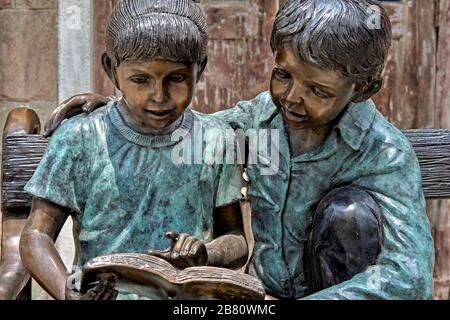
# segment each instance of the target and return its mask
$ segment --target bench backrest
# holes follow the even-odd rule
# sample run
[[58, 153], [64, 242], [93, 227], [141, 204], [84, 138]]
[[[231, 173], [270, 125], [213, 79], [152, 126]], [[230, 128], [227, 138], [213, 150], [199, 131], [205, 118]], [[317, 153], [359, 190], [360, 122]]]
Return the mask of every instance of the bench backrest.
[[421, 129], [419, 130], [408, 130], [402, 131], [410, 141], [413, 146], [419, 161], [422, 177], [422, 186], [426, 198], [433, 199], [441, 199], [450, 198], [450, 129]]

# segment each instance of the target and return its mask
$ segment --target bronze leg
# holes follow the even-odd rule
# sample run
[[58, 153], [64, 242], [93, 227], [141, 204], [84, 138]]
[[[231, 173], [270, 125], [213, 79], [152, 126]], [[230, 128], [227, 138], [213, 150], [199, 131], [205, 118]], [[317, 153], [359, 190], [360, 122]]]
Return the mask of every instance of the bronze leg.
[[375, 264], [381, 250], [382, 240], [382, 216], [378, 206], [370, 195], [365, 191], [352, 187], [343, 187], [332, 191], [324, 197], [318, 206], [314, 217], [312, 229], [306, 246], [305, 265], [306, 277], [308, 288], [308, 294], [312, 294], [350, 279], [357, 274], [363, 272], [371, 265]]

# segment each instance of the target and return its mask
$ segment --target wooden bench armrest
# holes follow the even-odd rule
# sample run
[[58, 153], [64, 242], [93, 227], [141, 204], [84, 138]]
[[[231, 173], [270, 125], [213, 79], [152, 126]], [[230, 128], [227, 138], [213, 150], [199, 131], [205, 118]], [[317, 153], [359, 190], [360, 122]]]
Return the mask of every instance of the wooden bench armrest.
[[[19, 240], [24, 226], [25, 226], [30, 209], [30, 201], [17, 206], [16, 204], [11, 206], [5, 205], [8, 201], [9, 197], [9, 189], [2, 183], [2, 236], [0, 240], [1, 249], [0, 268], [0, 299], [14, 299], [27, 300], [31, 299], [31, 286], [30, 275], [22, 263], [19, 250]], [[13, 185], [14, 177], [6, 175], [4, 169], [15, 165], [10, 159], [14, 158], [11, 153], [18, 153], [14, 149], [9, 148], [9, 139], [13, 137], [19, 137], [23, 134], [39, 134], [41, 127], [39, 117], [34, 111], [28, 108], [18, 108], [11, 111], [7, 117], [3, 132], [3, 145], [4, 151], [6, 145], [6, 157], [3, 153], [2, 172], [2, 182], [9, 181], [7, 185]], [[23, 167], [13, 169], [14, 176], [24, 176]], [[5, 169], [8, 172], [12, 170]]]

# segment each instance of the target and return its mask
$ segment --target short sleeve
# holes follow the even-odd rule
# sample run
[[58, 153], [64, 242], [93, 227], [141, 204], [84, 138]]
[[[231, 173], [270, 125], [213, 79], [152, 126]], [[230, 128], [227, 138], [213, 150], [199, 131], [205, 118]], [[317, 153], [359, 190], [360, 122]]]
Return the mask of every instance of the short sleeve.
[[[216, 141], [215, 144], [214, 153], [208, 151], [207, 153], [215, 158], [215, 174], [216, 178], [214, 204], [216, 208], [223, 207], [241, 200], [242, 176], [242, 166], [238, 160], [238, 150], [236, 136], [234, 130], [228, 126], [224, 127], [220, 126], [219, 127], [209, 131]], [[206, 139], [210, 141], [213, 139]]]
[[247, 131], [247, 130], [259, 127], [259, 119], [267, 113], [272, 114], [275, 108], [272, 102], [269, 92], [263, 92], [253, 99], [238, 102], [235, 107], [214, 113], [213, 116], [216, 118], [226, 122], [235, 130], [240, 129]]
[[90, 161], [85, 139], [87, 125], [82, 123], [82, 118], [76, 117], [67, 121], [55, 132], [50, 141], [43, 157], [34, 174], [25, 187], [25, 191], [38, 198], [45, 199], [79, 213], [83, 211], [85, 203], [85, 195], [88, 189], [88, 182]]
[[241, 200], [242, 177], [241, 168], [237, 165], [231, 165], [225, 164], [221, 166], [221, 171], [219, 176], [218, 189], [217, 187], [215, 206], [216, 208], [223, 207]]

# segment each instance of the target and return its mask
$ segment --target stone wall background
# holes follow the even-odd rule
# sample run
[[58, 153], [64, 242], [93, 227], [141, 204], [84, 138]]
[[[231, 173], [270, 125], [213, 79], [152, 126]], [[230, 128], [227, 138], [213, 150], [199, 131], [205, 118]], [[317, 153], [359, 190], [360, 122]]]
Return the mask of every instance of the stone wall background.
[[50, 109], [57, 103], [57, 73], [58, 65], [57, 56], [58, 52], [57, 33], [57, 23], [56, 0], [0, 0], [0, 125], [3, 129], [5, 117], [10, 110], [19, 106], [32, 106], [44, 120]]

